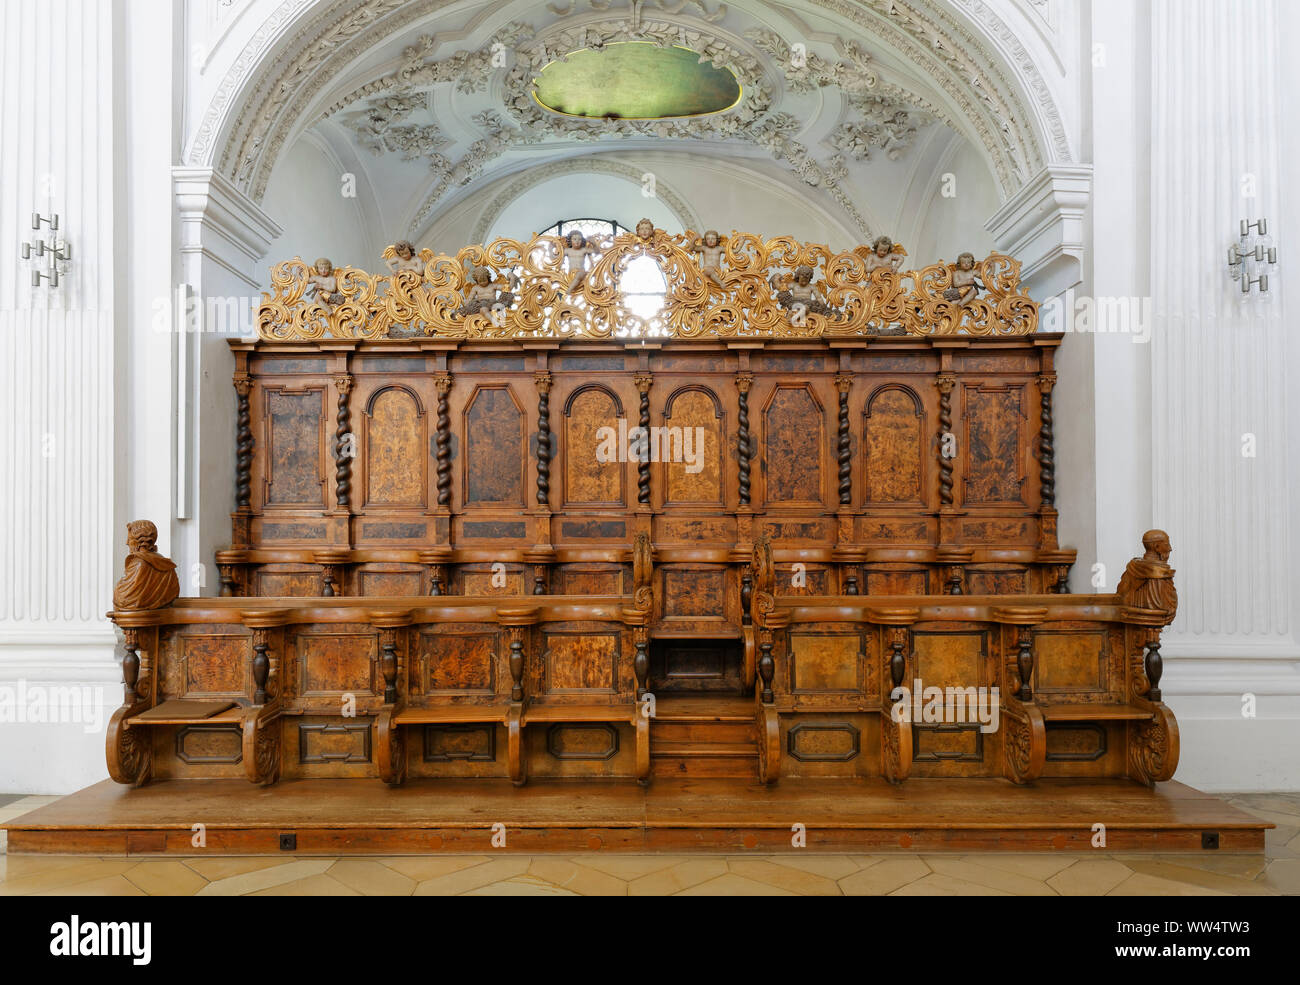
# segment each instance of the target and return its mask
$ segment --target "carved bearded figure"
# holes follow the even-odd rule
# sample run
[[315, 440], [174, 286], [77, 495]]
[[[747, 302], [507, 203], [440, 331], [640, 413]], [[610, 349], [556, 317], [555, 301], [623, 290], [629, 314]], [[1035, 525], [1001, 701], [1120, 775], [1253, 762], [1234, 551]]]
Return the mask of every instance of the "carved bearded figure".
[[1143, 536], [1144, 555], [1129, 562], [1117, 588], [1117, 593], [1124, 604], [1139, 608], [1166, 611], [1169, 623], [1174, 619], [1177, 607], [1177, 597], [1173, 580], [1175, 572], [1166, 562], [1172, 550], [1168, 536], [1163, 530], [1149, 530]]
[[174, 562], [158, 553], [155, 548], [157, 536], [156, 526], [146, 519], [128, 523], [128, 555], [123, 576], [116, 584], [113, 595], [114, 608], [119, 610], [138, 609], [155, 609], [167, 606], [179, 596], [179, 583]]

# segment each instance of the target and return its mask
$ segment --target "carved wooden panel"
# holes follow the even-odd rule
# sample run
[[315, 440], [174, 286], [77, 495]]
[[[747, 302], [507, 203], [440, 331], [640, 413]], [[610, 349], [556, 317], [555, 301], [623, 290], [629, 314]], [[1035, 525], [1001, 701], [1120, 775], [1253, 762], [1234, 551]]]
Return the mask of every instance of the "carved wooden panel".
[[1023, 568], [991, 568], [967, 567], [965, 574], [965, 593], [972, 595], [997, 594], [1023, 594], [1026, 590], [1026, 573]]
[[547, 632], [544, 637], [544, 679], [547, 692], [551, 694], [576, 693], [615, 693], [617, 686], [617, 667], [621, 646], [620, 634], [614, 633], [587, 633]]
[[242, 697], [248, 693], [250, 681], [249, 658], [251, 647], [249, 635], [217, 634], [206, 636], [185, 634], [178, 638], [178, 653], [182, 664], [184, 693], [191, 696]]
[[727, 574], [722, 567], [680, 567], [666, 566], [660, 569], [664, 618], [676, 618], [723, 617]]
[[175, 740], [175, 752], [178, 759], [187, 764], [236, 764], [242, 761], [242, 736], [238, 727], [229, 725], [203, 725], [199, 724], [178, 727]]
[[301, 693], [305, 696], [339, 696], [345, 693], [363, 694], [375, 691], [375, 664], [377, 653], [377, 641], [375, 636], [367, 634], [329, 633], [299, 633], [295, 641], [300, 664]]
[[335, 763], [353, 764], [370, 762], [372, 753], [371, 737], [372, 733], [371, 724], [368, 719], [348, 721], [326, 722], [307, 722], [299, 724], [299, 762], [305, 765]]
[[860, 730], [850, 722], [801, 722], [791, 726], [787, 732], [787, 753], [798, 762], [846, 762], [858, 757], [860, 750]]
[[619, 565], [596, 563], [575, 563], [558, 566], [551, 577], [553, 594], [586, 595], [616, 595], [631, 592], [630, 579], [626, 578], [623, 566]]
[[307, 597], [320, 595], [321, 573], [319, 567], [305, 568], [298, 568], [294, 570], [276, 570], [263, 567], [256, 570], [254, 582], [254, 594], [260, 597]]
[[494, 632], [479, 634], [420, 633], [418, 645], [419, 658], [426, 671], [424, 690], [426, 694], [492, 695], [495, 691], [498, 636]]
[[866, 453], [866, 503], [871, 504], [920, 504], [924, 499], [924, 466], [926, 459], [927, 434], [920, 398], [909, 388], [893, 384], [880, 387], [871, 394], [866, 405], [864, 445]]
[[1044, 630], [1034, 633], [1034, 692], [1046, 702], [1073, 703], [1097, 698], [1109, 692], [1108, 668], [1109, 660], [1107, 633], [1103, 632], [1067, 632]]
[[[460, 565], [455, 575], [456, 594], [496, 596], [515, 596], [527, 594], [524, 569], [520, 565], [501, 562], [495, 564], [477, 563]], [[531, 581], [527, 587], [531, 589]]]
[[834, 634], [790, 631], [789, 636], [789, 687], [792, 694], [858, 693], [864, 687], [863, 661], [864, 649], [861, 634]]
[[454, 725], [425, 725], [423, 741], [423, 761], [428, 762], [494, 762], [496, 758], [496, 726], [492, 724], [458, 724]]
[[690, 504], [721, 505], [723, 501], [723, 440], [726, 433], [721, 407], [712, 391], [694, 386], [677, 390], [669, 398], [665, 407], [665, 432], [659, 451], [659, 460], [665, 462], [666, 489], [664, 497], [665, 505]]
[[1048, 722], [1046, 726], [1046, 761], [1051, 762], [1093, 762], [1104, 757], [1108, 751], [1107, 731], [1100, 723]]
[[325, 440], [324, 388], [314, 387], [299, 391], [269, 387], [265, 391], [265, 453], [266, 485], [265, 501], [268, 506], [294, 506], [323, 508], [325, 504], [325, 473], [324, 462]]
[[865, 595], [923, 595], [929, 593], [929, 570], [879, 570], [867, 569], [865, 576]]
[[775, 565], [776, 590], [780, 595], [820, 595], [833, 594], [835, 590], [830, 571], [825, 567], [801, 562], [798, 569], [792, 564]]
[[977, 724], [961, 723], [962, 724], [913, 725], [914, 763], [931, 763], [949, 761], [960, 763], [982, 763], [984, 756], [984, 735]]
[[477, 387], [465, 410], [466, 456], [464, 501], [466, 505], [503, 505], [522, 506], [524, 502], [526, 447], [524, 432], [524, 414], [508, 387], [501, 384]]
[[355, 576], [357, 594], [365, 596], [386, 597], [393, 597], [423, 595], [428, 585], [428, 576], [424, 570], [408, 570], [388, 569], [381, 565], [374, 565], [358, 571]]
[[618, 459], [623, 449], [618, 448], [619, 420], [623, 415], [621, 406], [612, 392], [597, 384], [578, 388], [571, 396], [564, 407], [564, 446], [563, 463], [567, 504], [624, 507], [626, 499], [625, 491], [626, 467]]
[[977, 385], [963, 386], [966, 455], [963, 499], [968, 504], [1003, 503], [1023, 504], [1024, 462], [1022, 439], [1022, 402], [1025, 389], [1021, 386]]
[[766, 499], [769, 504], [814, 505], [822, 502], [822, 469], [823, 423], [822, 409], [807, 386], [777, 386], [764, 411], [764, 449], [763, 466], [766, 476]]
[[[987, 632], [922, 631], [913, 633], [913, 654], [914, 680], [904, 680], [910, 689], [918, 678], [923, 688], [984, 687], [989, 686], [988, 637]], [[959, 763], [981, 763], [984, 758], [984, 735], [978, 722], [917, 723], [913, 721], [914, 763], [953, 761]]]
[[428, 459], [427, 418], [415, 393], [404, 386], [389, 386], [376, 390], [365, 407], [366, 489], [364, 502], [366, 506], [424, 507], [427, 503], [427, 477]]
[[563, 760], [605, 761], [613, 758], [619, 751], [619, 731], [611, 724], [581, 723], [562, 723], [551, 726], [547, 733], [547, 750], [553, 757]]

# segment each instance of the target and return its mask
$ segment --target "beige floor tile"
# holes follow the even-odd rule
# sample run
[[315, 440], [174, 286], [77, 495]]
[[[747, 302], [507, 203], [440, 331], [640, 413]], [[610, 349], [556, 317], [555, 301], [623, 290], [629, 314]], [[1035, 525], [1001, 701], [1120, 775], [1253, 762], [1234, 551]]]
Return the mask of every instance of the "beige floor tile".
[[529, 875], [542, 879], [554, 885], [581, 895], [592, 896], [627, 896], [627, 880], [613, 876], [578, 863], [576, 859], [559, 857], [539, 856], [533, 859], [528, 870]]
[[30, 895], [103, 878], [120, 875], [138, 862], [133, 859], [115, 859], [105, 860], [81, 857], [73, 864], [46, 868], [16, 878], [11, 875], [0, 887], [0, 895]]
[[1273, 793], [1253, 793], [1237, 795], [1231, 802], [1239, 804], [1245, 809], [1252, 810], [1257, 809], [1291, 816], [1296, 824], [1300, 824], [1300, 793], [1288, 792], [1275, 792]]
[[895, 854], [893, 855], [851, 855], [847, 856], [849, 860], [853, 862], [861, 868], [866, 868], [892, 858], [897, 858], [901, 856]]
[[575, 856], [574, 861], [593, 869], [626, 881], [630, 881], [652, 873], [661, 871], [689, 859], [682, 856], [627, 856], [608, 854], [598, 855]]
[[1290, 813], [1282, 813], [1258, 807], [1238, 803], [1231, 805], [1239, 807], [1254, 817], [1284, 827], [1295, 828], [1300, 820]]
[[777, 864], [773, 861], [759, 858], [746, 859], [731, 859], [728, 863], [731, 872], [744, 878], [756, 881], [801, 895], [827, 895], [837, 896], [844, 895], [834, 879], [787, 865]]
[[580, 895], [572, 891], [556, 886], [542, 879], [525, 874], [474, 889], [461, 894], [469, 896], [573, 896]]
[[1277, 859], [1269, 862], [1265, 871], [1259, 879], [1263, 883], [1286, 895], [1300, 895], [1300, 859]]
[[628, 894], [638, 896], [671, 895], [727, 874], [728, 868], [725, 859], [711, 857], [687, 859], [669, 868], [654, 872], [630, 881], [628, 885]]
[[258, 890], [244, 895], [263, 896], [358, 896], [363, 894], [324, 873], [314, 875]]
[[408, 896], [412, 894], [418, 881], [400, 873], [378, 862], [366, 859], [342, 859], [337, 861], [327, 870], [326, 874], [366, 896]]
[[150, 896], [189, 896], [195, 894], [209, 882], [179, 859], [158, 859], [139, 862], [123, 874], [128, 880]]
[[798, 894], [794, 892], [740, 876], [730, 872], [679, 891], [674, 895], [683, 896], [793, 896]]
[[379, 858], [375, 860], [398, 873], [412, 879], [417, 883], [442, 876], [478, 865], [491, 860], [491, 856], [481, 855], [437, 855], [439, 856]]
[[1172, 863], [1160, 860], [1126, 860], [1125, 864], [1136, 873], [1157, 877], [1200, 887], [1218, 890], [1237, 895], [1274, 895], [1277, 891], [1265, 885], [1255, 882], [1252, 877], [1228, 875], [1189, 865]]
[[948, 875], [932, 873], [889, 893], [893, 896], [1006, 896], [1011, 894], [995, 888], [967, 881]]
[[1112, 896], [1225, 896], [1231, 893], [1176, 881], [1142, 873], [1134, 873], [1105, 895]]
[[456, 895], [522, 875], [527, 869], [531, 861], [531, 856], [502, 856], [480, 864], [419, 882], [413, 894], [418, 896], [431, 895]]
[[769, 857], [766, 861], [822, 876], [831, 880], [837, 880], [860, 870], [863, 866], [853, 859], [847, 856], [815, 855], [783, 855]]
[[1051, 854], [1037, 855], [1028, 855], [989, 853], [961, 856], [965, 861], [1034, 879], [1044, 881], [1079, 860], [1080, 856]]
[[228, 857], [215, 856], [211, 857], [190, 857], [183, 860], [186, 865], [208, 881], [213, 882], [231, 877], [284, 865], [298, 860], [292, 856], [256, 856]]
[[0, 879], [7, 881], [61, 868], [85, 864], [91, 861], [99, 861], [96, 857], [88, 856], [17, 854], [19, 855], [6, 855], [1, 861], [4, 867], [4, 874]]
[[1047, 884], [1061, 895], [1074, 896], [1105, 895], [1133, 874], [1127, 866], [1111, 858], [1095, 859], [1084, 858], [1078, 861], [1046, 880]]
[[1045, 895], [1054, 896], [1058, 893], [1043, 880], [967, 861], [960, 857], [944, 856], [924, 856], [923, 860], [934, 873], [1015, 895]]
[[144, 896], [148, 894], [119, 874], [47, 890], [32, 895], [41, 896]]
[[331, 858], [303, 859], [272, 867], [249, 871], [212, 881], [195, 895], [201, 896], [228, 896], [251, 895], [265, 890], [324, 873], [335, 861]]
[[1136, 870], [1132, 863], [1136, 861], [1156, 862], [1251, 880], [1256, 879], [1265, 869], [1269, 860], [1263, 854], [1220, 854], [1208, 851], [1199, 853], [1124, 855], [1115, 859]]
[[838, 884], [845, 895], [860, 896], [885, 895], [929, 875], [931, 871], [925, 863], [915, 856], [886, 858], [874, 865], [839, 880]]
[[1265, 855], [1269, 858], [1300, 858], [1300, 828], [1284, 825], [1280, 825], [1273, 829], [1265, 831]]

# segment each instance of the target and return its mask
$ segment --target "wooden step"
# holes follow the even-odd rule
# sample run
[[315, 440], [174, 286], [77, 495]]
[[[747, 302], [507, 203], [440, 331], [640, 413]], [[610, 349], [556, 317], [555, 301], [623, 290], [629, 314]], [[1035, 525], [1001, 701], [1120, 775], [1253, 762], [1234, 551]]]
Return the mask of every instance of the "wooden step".
[[650, 752], [652, 775], [661, 777], [732, 778], [751, 778], [757, 776], [758, 752], [754, 738], [741, 742], [678, 742], [657, 740], [652, 732]]
[[756, 708], [752, 697], [710, 696], [667, 696], [656, 699], [654, 721], [691, 722], [753, 722], [756, 718]]
[[752, 743], [756, 741], [755, 724], [752, 720], [729, 721], [700, 721], [656, 718], [651, 720], [650, 733], [652, 744], [659, 742], [707, 745], [718, 743]]
[[733, 742], [702, 745], [693, 743], [655, 742], [652, 736], [651, 747], [651, 756], [691, 758], [739, 758], [757, 756], [757, 746], [751, 742]]

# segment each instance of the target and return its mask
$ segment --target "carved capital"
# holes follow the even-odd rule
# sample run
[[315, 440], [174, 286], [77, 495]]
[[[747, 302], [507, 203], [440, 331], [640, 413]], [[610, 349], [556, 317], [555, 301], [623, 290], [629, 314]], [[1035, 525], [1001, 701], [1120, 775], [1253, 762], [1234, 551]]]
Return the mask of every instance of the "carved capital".
[[936, 386], [941, 394], [947, 395], [952, 391], [956, 384], [956, 378], [954, 374], [939, 374], [936, 378]]
[[1055, 385], [1057, 380], [1057, 375], [1054, 373], [1045, 373], [1038, 376], [1038, 385], [1041, 392], [1045, 395], [1051, 392]]
[[452, 378], [450, 374], [443, 374], [435, 377], [435, 385], [440, 395], [446, 395], [449, 391], [452, 385]]
[[852, 374], [840, 374], [835, 376], [834, 381], [836, 387], [839, 393], [843, 394], [847, 394], [852, 386], [853, 378]]
[[348, 375], [338, 375], [333, 378], [333, 383], [341, 398], [346, 398], [352, 390], [354, 386], [354, 380], [352, 376]]
[[643, 395], [647, 394], [653, 383], [653, 374], [647, 373], [639, 373], [634, 376], [634, 381], [639, 393]]
[[534, 376], [535, 385], [538, 391], [542, 393], [549, 393], [553, 383], [552, 375], [548, 372], [536, 372]]
[[233, 383], [238, 395], [242, 398], [248, 397], [253, 387], [253, 381], [251, 377], [245, 376], [238, 376], [234, 378]]
[[748, 395], [753, 383], [753, 375], [745, 373], [736, 376], [735, 381], [737, 388], [742, 395]]

